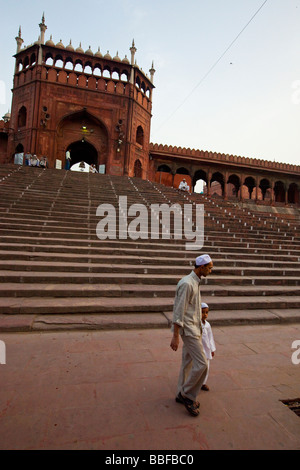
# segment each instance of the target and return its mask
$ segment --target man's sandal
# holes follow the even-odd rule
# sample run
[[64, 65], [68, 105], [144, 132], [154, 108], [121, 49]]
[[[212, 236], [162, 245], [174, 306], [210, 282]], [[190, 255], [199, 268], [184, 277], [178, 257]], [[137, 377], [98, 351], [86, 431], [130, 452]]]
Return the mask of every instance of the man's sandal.
[[176, 402], [177, 401], [184, 404], [185, 407], [190, 414], [195, 417], [198, 416], [200, 411], [199, 412], [200, 403], [198, 402], [194, 402], [188, 398], [187, 397], [183, 397], [181, 393], [180, 392], [176, 398]]
[[[184, 404], [183, 398], [180, 392], [176, 397], [175, 400], [178, 403]], [[200, 402], [198, 401], [193, 402], [195, 403], [197, 408], [200, 408]]]

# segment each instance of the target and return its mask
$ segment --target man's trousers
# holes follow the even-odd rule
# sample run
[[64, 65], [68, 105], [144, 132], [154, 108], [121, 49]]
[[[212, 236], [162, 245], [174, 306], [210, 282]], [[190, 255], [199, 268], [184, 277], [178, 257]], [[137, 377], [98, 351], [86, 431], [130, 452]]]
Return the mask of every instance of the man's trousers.
[[187, 336], [183, 332], [182, 337], [183, 344], [182, 351], [182, 360], [178, 382], [178, 393], [181, 392], [183, 396], [195, 401], [204, 382], [208, 370], [207, 360], [203, 349], [201, 337], [199, 338]]

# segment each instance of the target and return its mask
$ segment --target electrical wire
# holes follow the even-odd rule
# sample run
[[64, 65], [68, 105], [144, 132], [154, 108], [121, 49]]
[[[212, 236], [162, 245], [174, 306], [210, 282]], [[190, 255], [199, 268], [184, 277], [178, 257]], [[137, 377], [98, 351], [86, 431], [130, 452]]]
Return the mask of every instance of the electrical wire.
[[247, 23], [234, 39], [220, 56], [216, 61], [205, 74], [198, 83], [191, 91], [181, 103], [160, 126], [157, 131], [159, 131], [162, 126], [173, 117], [173, 116], [185, 103], [195, 91], [203, 82], [212, 71], [214, 69], [224, 56], [237, 40], [257, 15], [267, 2], [269, 0], [265, 0], [255, 13], [253, 15]]

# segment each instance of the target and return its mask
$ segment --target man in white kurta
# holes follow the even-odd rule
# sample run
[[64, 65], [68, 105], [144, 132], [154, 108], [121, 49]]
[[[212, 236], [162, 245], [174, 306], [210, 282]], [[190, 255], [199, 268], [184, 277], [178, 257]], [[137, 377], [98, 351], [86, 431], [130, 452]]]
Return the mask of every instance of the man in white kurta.
[[201, 297], [200, 288], [201, 276], [205, 277], [211, 273], [213, 265], [212, 261], [209, 255], [203, 255], [196, 258], [194, 270], [188, 275], [181, 279], [177, 285], [174, 304], [172, 325], [173, 335], [170, 346], [175, 352], [178, 348], [179, 344], [179, 334], [183, 340], [182, 357], [182, 361], [179, 375], [176, 401], [184, 404], [186, 408], [193, 417], [199, 415], [199, 402], [196, 401], [197, 396], [204, 382], [207, 370], [207, 360], [203, 348], [201, 338], [202, 333], [201, 318]]

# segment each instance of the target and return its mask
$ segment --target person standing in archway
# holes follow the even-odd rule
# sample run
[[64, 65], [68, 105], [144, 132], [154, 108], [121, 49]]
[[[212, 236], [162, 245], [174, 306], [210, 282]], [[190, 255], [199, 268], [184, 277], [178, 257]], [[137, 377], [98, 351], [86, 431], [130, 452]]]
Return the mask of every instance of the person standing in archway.
[[65, 169], [68, 170], [70, 170], [71, 162], [71, 157], [69, 149], [68, 151], [67, 149], [66, 156]]

